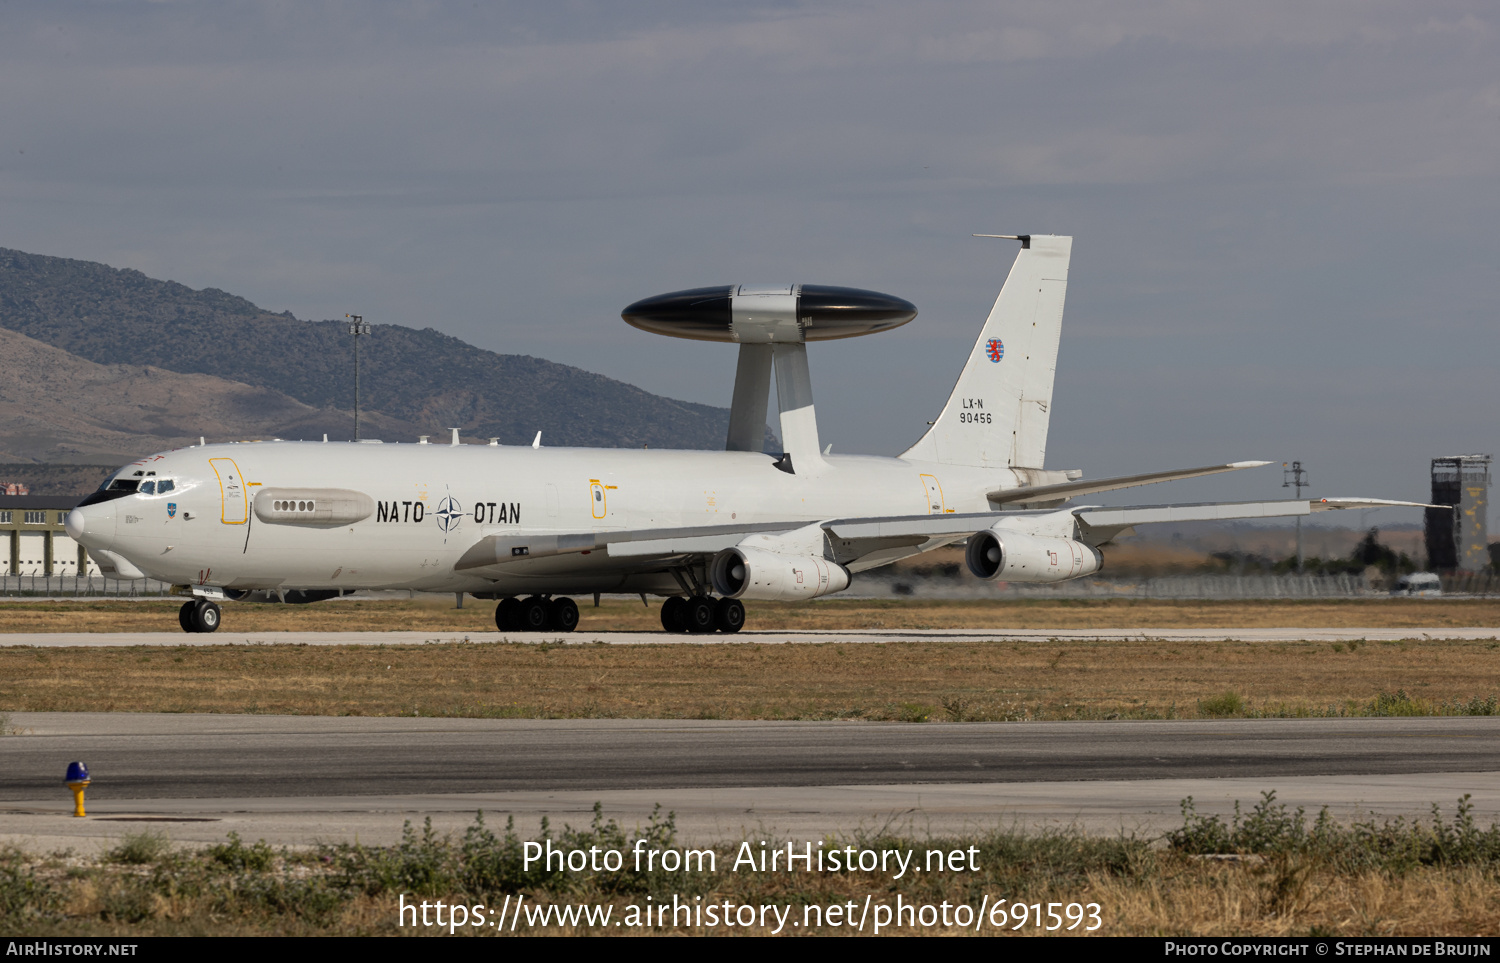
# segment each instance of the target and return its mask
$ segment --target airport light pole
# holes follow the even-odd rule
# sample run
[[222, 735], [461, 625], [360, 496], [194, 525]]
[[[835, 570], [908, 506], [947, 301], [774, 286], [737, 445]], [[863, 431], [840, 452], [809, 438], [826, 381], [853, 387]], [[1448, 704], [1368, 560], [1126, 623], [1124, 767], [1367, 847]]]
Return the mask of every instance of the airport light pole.
[[350, 319], [347, 332], [354, 336], [355, 354], [355, 392], [354, 415], [354, 440], [360, 440], [360, 361], [359, 344], [361, 335], [369, 335], [372, 326], [364, 322], [361, 315], [346, 314], [346, 318]]
[[[1306, 473], [1303, 469], [1300, 461], [1294, 461], [1289, 464], [1283, 462], [1284, 476], [1283, 487], [1295, 487], [1296, 495], [1300, 501], [1303, 487], [1307, 487]], [[1299, 575], [1304, 573], [1304, 560], [1302, 526], [1302, 519], [1300, 515], [1296, 517], [1296, 547], [1297, 571]]]

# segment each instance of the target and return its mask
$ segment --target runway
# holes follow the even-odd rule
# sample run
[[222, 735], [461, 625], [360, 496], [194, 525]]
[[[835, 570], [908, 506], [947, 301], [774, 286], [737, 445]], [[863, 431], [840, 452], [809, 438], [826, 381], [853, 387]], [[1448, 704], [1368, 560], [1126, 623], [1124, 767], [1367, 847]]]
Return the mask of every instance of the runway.
[[[344, 839], [393, 842], [404, 819], [432, 816], [438, 829], [458, 830], [483, 808], [494, 823], [510, 812], [528, 832], [541, 820], [584, 822], [595, 800], [627, 825], [644, 821], [655, 804], [677, 812], [683, 837], [707, 842], [758, 833], [787, 837], [903, 827], [920, 835], [1008, 825], [1078, 825], [1097, 831], [1161, 832], [1180, 823], [1179, 802], [1192, 794], [1203, 812], [1230, 812], [1235, 798], [1249, 808], [1266, 789], [1315, 813], [1325, 803], [1342, 819], [1367, 814], [1421, 816], [1470, 792], [1482, 824], [1500, 818], [1500, 717], [993, 724], [798, 723], [605, 720], [499, 720], [15, 712], [10, 725], [21, 734], [0, 738], [0, 839], [29, 846], [102, 846], [145, 823], [184, 841], [222, 839], [229, 830], [282, 844]], [[90, 765], [89, 819], [71, 819], [61, 773], [73, 759]]]
[[385, 645], [514, 642], [518, 643], [644, 645], [780, 644], [925, 642], [1066, 642], [1126, 640], [1155, 640], [1189, 642], [1237, 641], [1252, 642], [1314, 641], [1331, 642], [1423, 639], [1500, 640], [1500, 627], [1338, 628], [1291, 628], [1218, 628], [1196, 629], [1164, 628], [1103, 629], [767, 631], [747, 630], [732, 635], [623, 632], [528, 633], [403, 631], [375, 632], [276, 632], [237, 633], [228, 628], [212, 634], [193, 634], [176, 631], [148, 633], [0, 633], [0, 646], [69, 647], [73, 646], [214, 645]]

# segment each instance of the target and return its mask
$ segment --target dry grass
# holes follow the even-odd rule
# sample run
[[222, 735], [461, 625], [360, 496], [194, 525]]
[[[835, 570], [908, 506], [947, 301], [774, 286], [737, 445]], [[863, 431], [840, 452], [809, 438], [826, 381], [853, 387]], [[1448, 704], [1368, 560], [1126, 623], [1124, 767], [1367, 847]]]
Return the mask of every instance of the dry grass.
[[[802, 920], [802, 907], [853, 904], [938, 906], [1011, 904], [1099, 904], [1097, 935], [1200, 936], [1484, 936], [1500, 927], [1500, 886], [1493, 854], [1479, 851], [1383, 866], [1375, 851], [1345, 853], [1356, 859], [1374, 858], [1367, 869], [1351, 869], [1311, 847], [1290, 847], [1236, 861], [1205, 860], [1136, 839], [1093, 839], [1074, 833], [1023, 834], [995, 832], [940, 839], [865, 837], [829, 842], [911, 851], [974, 849], [976, 870], [957, 873], [910, 873], [898, 881], [878, 872], [736, 872], [730, 869], [735, 844], [721, 844], [715, 869], [687, 873], [552, 873], [523, 867], [515, 835], [486, 833], [478, 823], [459, 840], [412, 832], [401, 846], [382, 849], [340, 845], [295, 854], [237, 840], [193, 852], [160, 852], [145, 864], [84, 860], [66, 853], [37, 858], [15, 850], [0, 851], [0, 929], [52, 936], [243, 935], [446, 935], [444, 928], [398, 927], [397, 898], [500, 907], [506, 894], [524, 893], [529, 904], [609, 905], [618, 921], [633, 907], [670, 901], [790, 907], [789, 920]], [[558, 846], [630, 852], [635, 835], [596, 819], [591, 827], [564, 830]], [[985, 916], [978, 935], [1085, 935], [1083, 925], [1049, 934], [1029, 913], [1006, 918], [1003, 912]], [[696, 928], [668, 923], [660, 927], [594, 927], [594, 934], [635, 935], [651, 932], [761, 934], [760, 927]], [[977, 933], [940, 924], [890, 927], [886, 933]], [[641, 834], [655, 845], [673, 846], [670, 818]], [[1409, 841], [1432, 840], [1425, 828], [1406, 823], [1394, 832]], [[846, 934], [847, 927], [787, 927], [783, 933]], [[589, 932], [585, 927], [523, 926], [531, 934]], [[459, 935], [491, 935], [489, 928], [459, 928]]]
[[[1034, 890], [1024, 898], [1033, 902], [1098, 903], [1103, 923], [1094, 936], [1240, 936], [1492, 936], [1500, 927], [1500, 885], [1491, 869], [1426, 867], [1400, 876], [1378, 871], [1349, 875], [1314, 868], [1299, 879], [1297, 896], [1288, 904], [1272, 906], [1276, 870], [1257, 864], [1204, 865], [1170, 860], [1157, 878], [1120, 877], [1094, 872], [1083, 882]], [[103, 936], [266, 935], [448, 935], [446, 928], [433, 927], [417, 933], [397, 928], [394, 895], [352, 896], [327, 915], [311, 919], [289, 912], [266, 914], [266, 907], [237, 905], [220, 894], [139, 896], [113, 874], [71, 880], [61, 885], [61, 919], [49, 923], [29, 922], [25, 930], [35, 935]], [[776, 880], [779, 885], [706, 893], [707, 900], [794, 905], [793, 919], [801, 919], [800, 903], [810, 901], [795, 881]], [[884, 900], [895, 902], [878, 881], [855, 874], [840, 880], [821, 880], [816, 902], [824, 906], [853, 900], [858, 907], [873, 889]], [[1001, 931], [986, 925], [982, 932], [939, 925], [919, 930], [932, 935], [1082, 936], [1091, 934], [1038, 931], [1030, 925]], [[623, 934], [584, 927], [522, 927], [530, 935]], [[967, 887], [953, 886], [923, 895], [933, 902], [968, 903]], [[613, 919], [621, 919], [632, 901], [602, 894], [587, 894], [587, 902], [615, 907]], [[696, 934], [769, 935], [758, 927], [719, 929]], [[583, 900], [543, 896], [541, 902], [575, 903]], [[887, 932], [910, 935], [916, 928], [904, 927]], [[673, 932], [672, 926], [643, 932]], [[824, 927], [829, 936], [843, 931]], [[477, 935], [459, 928], [457, 935]], [[645, 935], [639, 929], [622, 935]]]
[[1087, 888], [1089, 899], [1111, 908], [1117, 924], [1103, 931], [1111, 935], [1253, 936], [1304, 936], [1308, 934], [1358, 936], [1491, 936], [1500, 926], [1500, 886], [1491, 869], [1430, 867], [1401, 876], [1378, 871], [1347, 875], [1324, 868], [1299, 866], [1293, 857], [1255, 865], [1181, 867], [1151, 882], [1094, 875]]
[[[870, 600], [834, 598], [808, 603], [748, 602], [748, 627], [767, 630], [923, 629], [1216, 628], [1304, 627], [1309, 628], [1424, 628], [1500, 626], [1500, 599], [1346, 599], [1289, 601], [1081, 599], [1017, 600]], [[226, 604], [223, 632], [414, 630], [440, 632], [494, 632], [494, 603], [467, 598], [464, 609], [457, 609], [451, 596], [427, 596], [409, 601], [338, 601], [308, 605]], [[0, 633], [65, 632], [178, 632], [176, 613], [181, 600], [149, 601], [84, 600], [60, 602], [0, 602]], [[579, 633], [610, 631], [660, 631], [659, 600], [653, 599], [648, 609], [637, 600], [605, 599], [597, 609], [586, 599], [581, 603]]]
[[[363, 646], [254, 645], [43, 648], [0, 648], [0, 711], [132, 711], [553, 718], [592, 717], [640, 718], [985, 720], [1327, 713], [1367, 711], [1376, 694], [1404, 689], [1412, 698], [1402, 712], [1464, 711], [1443, 705], [1500, 693], [1500, 642], [1424, 640], [1359, 644], [1302, 642], [1194, 643], [1151, 641], [992, 643], [918, 642], [707, 646], [499, 643]], [[1226, 689], [1239, 700], [1223, 710]]]
[[[1360, 712], [1379, 692], [1407, 691], [1410, 712], [1444, 711], [1444, 703], [1488, 698], [1500, 691], [1500, 644], [1493, 641], [1411, 641], [1396, 643], [1188, 643], [1153, 641], [1002, 643], [901, 642], [850, 645], [612, 646], [587, 645], [590, 630], [655, 630], [659, 608], [607, 599], [602, 607], [583, 606], [584, 622], [568, 646], [530, 643], [352, 647], [287, 645], [107, 648], [0, 648], [0, 711], [170, 711], [509, 717], [981, 720]], [[765, 628], [848, 629], [1197, 627], [1421, 627], [1500, 625], [1500, 601], [1375, 599], [1286, 602], [1059, 600], [1008, 602], [830, 600], [804, 605], [751, 603], [752, 624]], [[414, 601], [345, 601], [304, 606], [226, 605], [227, 632], [407, 629], [437, 633], [493, 632], [491, 604], [431, 597]], [[175, 627], [176, 602], [90, 602], [0, 604], [0, 631], [164, 631]]]

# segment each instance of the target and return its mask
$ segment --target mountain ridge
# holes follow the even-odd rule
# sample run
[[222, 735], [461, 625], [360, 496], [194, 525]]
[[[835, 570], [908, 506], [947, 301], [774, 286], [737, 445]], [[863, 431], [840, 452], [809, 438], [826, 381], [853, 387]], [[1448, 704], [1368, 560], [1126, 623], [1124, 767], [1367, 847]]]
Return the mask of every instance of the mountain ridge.
[[[343, 321], [302, 321], [289, 312], [271, 313], [243, 298], [215, 288], [193, 289], [177, 282], [154, 279], [137, 270], [0, 248], [0, 326], [96, 363], [155, 367], [182, 374], [207, 375], [277, 392], [317, 410], [348, 412], [353, 398], [353, 346]], [[500, 438], [504, 444], [528, 443], [539, 429], [553, 446], [722, 449], [729, 410], [666, 398], [592, 372], [525, 355], [504, 355], [474, 346], [435, 330], [379, 323], [361, 345], [361, 418], [380, 418], [436, 435], [455, 425], [466, 435]]]

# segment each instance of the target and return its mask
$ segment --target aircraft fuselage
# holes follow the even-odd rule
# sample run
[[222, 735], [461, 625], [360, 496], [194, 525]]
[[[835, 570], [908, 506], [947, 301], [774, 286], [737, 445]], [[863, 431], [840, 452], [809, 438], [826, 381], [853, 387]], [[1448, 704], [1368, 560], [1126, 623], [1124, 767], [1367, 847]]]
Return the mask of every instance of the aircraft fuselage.
[[[242, 589], [409, 589], [506, 595], [603, 591], [677, 592], [678, 584], [658, 560], [611, 557], [606, 551], [522, 560], [483, 577], [454, 569], [465, 552], [487, 535], [561, 534], [804, 521], [853, 516], [913, 515], [986, 511], [1000, 471], [870, 456], [827, 456], [816, 472], [786, 473], [766, 454], [742, 452], [351, 443], [270, 442], [207, 445], [152, 455], [122, 469], [114, 478], [172, 485], [168, 492], [134, 492], [84, 505], [75, 520], [82, 545], [122, 557], [146, 576], [176, 584]], [[346, 524], [267, 520], [268, 493], [358, 492], [374, 502], [369, 516]]]

